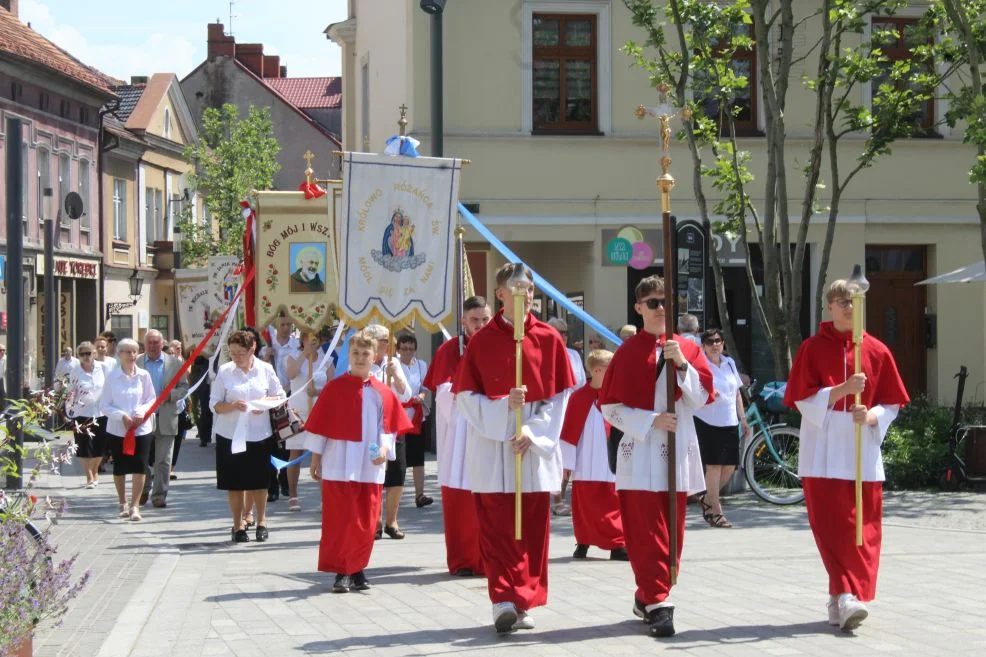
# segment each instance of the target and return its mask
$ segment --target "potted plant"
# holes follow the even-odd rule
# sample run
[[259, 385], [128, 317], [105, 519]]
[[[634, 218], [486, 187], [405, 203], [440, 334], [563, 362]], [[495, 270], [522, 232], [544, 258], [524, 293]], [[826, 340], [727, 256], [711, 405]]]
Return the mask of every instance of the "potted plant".
[[[72, 572], [76, 557], [59, 562], [54, 559], [55, 549], [44, 532], [39, 531], [33, 521], [43, 518], [54, 524], [64, 507], [58, 502], [30, 494], [42, 469], [57, 470], [58, 465], [69, 460], [74, 449], [71, 445], [54, 450], [50, 444], [51, 434], [41, 427], [45, 419], [56, 414], [52, 396], [43, 394], [35, 400], [11, 402], [6, 411], [8, 422], [18, 422], [26, 433], [41, 441], [31, 449], [32, 470], [25, 480], [26, 491], [0, 491], [0, 657], [31, 656], [34, 627], [43, 620], [58, 620], [65, 614], [69, 601], [76, 597], [88, 581], [88, 571], [76, 580]], [[0, 470], [5, 475], [17, 474], [15, 462], [9, 455], [19, 453], [23, 459], [28, 453], [14, 441], [7, 422], [0, 424]]]

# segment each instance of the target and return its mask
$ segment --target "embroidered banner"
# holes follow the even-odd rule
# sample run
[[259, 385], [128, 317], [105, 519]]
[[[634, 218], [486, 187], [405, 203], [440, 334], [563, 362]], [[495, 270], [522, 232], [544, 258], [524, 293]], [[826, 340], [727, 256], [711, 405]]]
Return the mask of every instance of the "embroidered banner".
[[362, 153], [345, 153], [343, 160], [343, 215], [339, 227], [340, 253], [340, 313], [349, 325], [361, 327], [374, 321], [399, 326], [418, 320], [433, 332], [440, 324], [452, 317], [454, 311], [451, 284], [454, 268], [454, 232], [461, 166], [459, 159], [397, 157]]
[[239, 285], [239, 276], [236, 268], [240, 261], [238, 256], [208, 256], [209, 283], [212, 300], [212, 308], [221, 311], [230, 306], [234, 295]]
[[[192, 345], [197, 344], [204, 338], [214, 321], [212, 313], [213, 307], [213, 297], [211, 288], [209, 284], [209, 270], [205, 268], [195, 268], [193, 269], [178, 269], [175, 273], [175, 281], [182, 341], [186, 345]], [[211, 352], [211, 347], [205, 350]]]
[[267, 326], [283, 311], [300, 329], [314, 331], [334, 323], [339, 294], [338, 263], [336, 252], [335, 229], [341, 194], [341, 182], [329, 182], [324, 197], [307, 199], [303, 192], [257, 192], [256, 286], [256, 318], [258, 329]]

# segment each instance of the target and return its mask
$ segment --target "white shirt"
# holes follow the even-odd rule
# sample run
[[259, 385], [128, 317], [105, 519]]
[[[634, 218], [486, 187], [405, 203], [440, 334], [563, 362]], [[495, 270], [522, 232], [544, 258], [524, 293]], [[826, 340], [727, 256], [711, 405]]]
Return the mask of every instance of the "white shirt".
[[301, 348], [300, 343], [295, 337], [289, 336], [288, 341], [284, 344], [280, 344], [276, 336], [271, 341], [270, 347], [274, 353], [273, 362], [273, 366], [281, 386], [282, 390], [287, 391], [290, 385], [290, 380], [287, 375], [286, 368], [286, 358], [290, 355], [294, 355]]
[[451, 383], [440, 384], [435, 396], [436, 416], [436, 439], [438, 460], [438, 477], [440, 486], [471, 491], [469, 472], [466, 461], [469, 426], [465, 418], [458, 412], [456, 399], [451, 392]]
[[[311, 366], [307, 358], [302, 359], [297, 376], [288, 382], [293, 395], [306, 386], [310, 379], [316, 393], [320, 392], [327, 382], [328, 378], [327, 373], [328, 368], [332, 365], [331, 357], [325, 359], [325, 364], [321, 370], [316, 371], [313, 378], [310, 372]], [[318, 396], [311, 396], [305, 393], [301, 393], [289, 398], [289, 406], [300, 414], [303, 419], [307, 419], [310, 410]], [[321, 351], [317, 351], [313, 356], [316, 368], [324, 355]], [[296, 359], [302, 357], [303, 351], [298, 349], [290, 358]]]
[[[798, 409], [802, 414], [799, 453], [799, 476], [851, 480], [855, 480], [855, 425], [849, 412], [835, 411], [828, 407], [828, 398], [832, 388], [824, 388], [813, 396], [796, 402]], [[885, 477], [881, 451], [881, 446], [889, 427], [899, 412], [899, 405], [878, 405], [871, 409], [878, 418], [876, 426], [862, 426], [862, 477], [864, 481], [884, 481]]]
[[[607, 404], [602, 407], [604, 417], [625, 434], [619, 445], [617, 460], [616, 486], [618, 490], [641, 490], [659, 492], [668, 491], [667, 432], [651, 427], [658, 414], [667, 411], [666, 391], [668, 371], [676, 372], [673, 363], [668, 363], [663, 369], [656, 384], [653, 410], [636, 409], [622, 404]], [[704, 405], [709, 393], [702, 388], [697, 371], [690, 364], [683, 379], [678, 374], [678, 385], [683, 394], [674, 406], [677, 419], [676, 446], [676, 479], [678, 492], [696, 493], [705, 489], [704, 475], [693, 418], [694, 411]], [[657, 348], [658, 358], [662, 350]]]
[[235, 410], [221, 414], [216, 412], [216, 404], [223, 402], [248, 401], [284, 395], [284, 391], [273, 368], [269, 364], [254, 356], [251, 368], [245, 373], [231, 361], [221, 366], [211, 387], [209, 408], [214, 412], [214, 433], [232, 441], [241, 414], [246, 413], [246, 442], [260, 442], [272, 435], [269, 414]]
[[729, 356], [722, 355], [720, 359], [720, 365], [716, 366], [711, 359], [706, 358], [712, 372], [717, 396], [713, 403], [703, 406], [695, 411], [695, 417], [708, 424], [719, 427], [736, 427], [739, 423], [736, 399], [738, 390], [742, 384], [733, 360]]
[[107, 355], [103, 360], [95, 359], [95, 362], [103, 364], [104, 369], [107, 373], [112, 370], [116, 368], [118, 364], [116, 359]]
[[[417, 397], [421, 392], [421, 386], [427, 372], [428, 366], [427, 362], [413, 357], [410, 365], [403, 364], [403, 361], [399, 361], [406, 381], [410, 387], [411, 398]], [[414, 407], [405, 409], [409, 419], [413, 420], [414, 414]], [[426, 404], [423, 409], [426, 417], [429, 412], [429, 408]]]
[[385, 483], [386, 463], [374, 465], [370, 456], [370, 445], [375, 444], [382, 448], [386, 446], [390, 462], [396, 459], [395, 442], [395, 434], [383, 432], [383, 404], [379, 393], [370, 386], [365, 386], [363, 390], [362, 425], [362, 438], [360, 442], [332, 439], [321, 435], [309, 433], [304, 447], [322, 456], [321, 471], [322, 480], [379, 484]]
[[580, 440], [576, 446], [562, 440], [560, 444], [565, 469], [572, 470], [572, 481], [583, 481], [615, 482], [615, 478], [609, 468], [606, 431], [603, 415], [593, 402], [587, 415], [584, 429]]
[[73, 356], [68, 359], [62, 358], [57, 362], [54, 373], [54, 378], [60, 380], [69, 377], [70, 374], [73, 368], [79, 365], [79, 360]]
[[[406, 378], [402, 367], [397, 367], [395, 375], [390, 387], [398, 398], [399, 402], [403, 404], [411, 399], [412, 395], [411, 388]], [[382, 383], [387, 384], [386, 366], [391, 356], [385, 356], [380, 364], [375, 364], [371, 365], [370, 373]], [[404, 393], [398, 391], [398, 380], [404, 381]]]
[[574, 389], [580, 388], [586, 384], [587, 380], [585, 368], [580, 355], [578, 351], [572, 348], [566, 348], [572, 370], [575, 380], [575, 384]]
[[84, 417], [92, 418], [101, 416], [99, 409], [99, 401], [106, 379], [106, 372], [102, 363], [94, 362], [93, 372], [87, 372], [80, 364], [73, 368], [69, 375], [69, 396], [66, 402], [66, 410], [69, 418]]
[[[147, 371], [136, 367], [133, 375], [126, 375], [122, 368], [118, 367], [107, 374], [98, 406], [100, 415], [107, 415], [107, 433], [119, 437], [124, 437], [127, 431], [123, 424], [123, 416], [145, 416], [155, 401], [156, 397], [150, 375]], [[134, 432], [138, 437], [154, 432], [155, 419], [152, 415]]]
[[[515, 412], [508, 409], [509, 397], [494, 400], [476, 392], [461, 392], [456, 397], [456, 409], [467, 424], [465, 463], [472, 491], [478, 493], [496, 493], [515, 492], [515, 460], [511, 440], [515, 434]], [[571, 389], [560, 392], [547, 400], [525, 404], [522, 410], [522, 431], [532, 440], [532, 446], [522, 457], [522, 492], [559, 492], [561, 483], [562, 471], [561, 453], [558, 444], [566, 407]]]

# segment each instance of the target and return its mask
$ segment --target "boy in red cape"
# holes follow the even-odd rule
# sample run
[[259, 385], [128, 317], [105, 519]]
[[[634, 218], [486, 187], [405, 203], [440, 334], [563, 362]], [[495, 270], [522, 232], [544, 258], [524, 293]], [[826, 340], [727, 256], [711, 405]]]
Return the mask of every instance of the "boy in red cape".
[[332, 589], [336, 593], [370, 589], [364, 571], [372, 551], [380, 508], [386, 461], [395, 459], [395, 435], [412, 427], [398, 399], [390, 389], [370, 374], [378, 343], [370, 333], [361, 330], [349, 340], [349, 372], [331, 381], [323, 388], [305, 426], [309, 436], [305, 445], [312, 453], [310, 474], [322, 487], [322, 529], [318, 565], [318, 571], [337, 573]]
[[[600, 400], [605, 419], [622, 432], [617, 457], [616, 481], [628, 554], [637, 585], [632, 613], [648, 623], [651, 636], [668, 637], [674, 634], [673, 616], [674, 606], [668, 598], [671, 590], [669, 527], [678, 527], [676, 562], [680, 565], [687, 495], [704, 490], [704, 475], [692, 412], [714, 399], [713, 378], [702, 350], [694, 343], [675, 335], [665, 339], [665, 292], [663, 279], [652, 276], [643, 279], [635, 289], [635, 310], [643, 318], [643, 330], [625, 341], [617, 350], [606, 373]], [[676, 431], [677, 518], [668, 518], [668, 466], [667, 431]], [[672, 375], [677, 377], [677, 396], [674, 410], [667, 410], [667, 379]]]
[[[826, 293], [827, 309], [833, 321], [821, 323], [818, 333], [801, 344], [792, 367], [784, 399], [785, 405], [801, 413], [799, 468], [811, 528], [829, 579], [828, 623], [850, 632], [869, 615], [864, 603], [874, 599], [879, 564], [882, 530], [882, 482], [885, 478], [880, 447], [889, 427], [909, 398], [888, 347], [864, 331], [862, 346], [862, 372], [854, 375], [854, 347], [852, 341], [852, 294], [856, 287], [844, 280], [835, 280]], [[855, 546], [855, 424], [862, 424], [863, 546]], [[862, 393], [862, 405], [854, 405], [854, 394]]]
[[[438, 478], [442, 493], [442, 506], [448, 570], [452, 575], [465, 577], [484, 574], [479, 545], [479, 526], [476, 507], [465, 466], [465, 458], [467, 426], [456, 410], [452, 390], [452, 383], [462, 358], [459, 352], [459, 338], [453, 338], [442, 344], [436, 351], [422, 385], [435, 393], [437, 451], [438, 455]], [[465, 343], [491, 320], [492, 314], [483, 296], [472, 296], [463, 303], [462, 325]]]
[[618, 497], [615, 486], [615, 478], [609, 468], [607, 448], [610, 426], [603, 418], [599, 405], [599, 397], [605, 374], [613, 354], [606, 350], [594, 350], [587, 356], [586, 365], [591, 377], [589, 382], [575, 391], [570, 397], [560, 438], [564, 468], [572, 474], [572, 510], [573, 526], [577, 545], [573, 558], [586, 559], [590, 545], [610, 552], [610, 560], [628, 560]]
[[[487, 577], [495, 629], [499, 634], [534, 627], [534, 619], [526, 612], [547, 602], [547, 580], [550, 494], [560, 490], [562, 466], [558, 444], [567, 398], [574, 379], [563, 341], [557, 331], [529, 314], [533, 296], [532, 273], [522, 264], [509, 263], [498, 269], [496, 294], [505, 307], [471, 339], [453, 385], [457, 410], [467, 423], [466, 466], [478, 513], [480, 550]], [[514, 540], [515, 453], [522, 454], [522, 541]], [[525, 336], [522, 345], [522, 387], [516, 387], [514, 321], [524, 322]], [[524, 313], [514, 317], [513, 285], [524, 291]], [[515, 439], [515, 411], [519, 407], [522, 412], [521, 438]]]

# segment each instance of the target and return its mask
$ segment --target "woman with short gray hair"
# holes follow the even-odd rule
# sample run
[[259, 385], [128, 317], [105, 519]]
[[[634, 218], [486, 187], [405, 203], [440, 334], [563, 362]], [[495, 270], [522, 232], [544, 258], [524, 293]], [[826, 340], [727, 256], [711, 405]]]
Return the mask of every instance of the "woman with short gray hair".
[[76, 455], [82, 463], [86, 476], [85, 488], [92, 489], [99, 484], [98, 467], [106, 450], [105, 419], [99, 411], [99, 400], [105, 383], [106, 375], [103, 364], [94, 360], [95, 350], [92, 342], [84, 341], [78, 345], [77, 352], [80, 362], [73, 367], [69, 374], [68, 392], [65, 407], [66, 414], [72, 420], [73, 440], [76, 447]]

